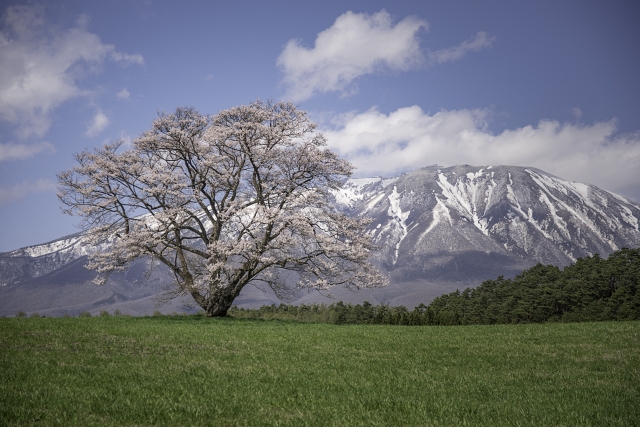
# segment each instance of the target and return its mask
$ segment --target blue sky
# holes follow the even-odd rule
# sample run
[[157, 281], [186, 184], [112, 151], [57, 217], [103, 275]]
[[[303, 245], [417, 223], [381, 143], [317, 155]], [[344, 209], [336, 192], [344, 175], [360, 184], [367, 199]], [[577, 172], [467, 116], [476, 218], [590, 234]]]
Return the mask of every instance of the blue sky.
[[330, 147], [357, 165], [356, 176], [389, 176], [431, 164], [516, 165], [537, 167], [566, 179], [588, 182], [640, 202], [640, 8], [635, 1], [270, 1], [115, 1], [9, 2], [0, 15], [0, 252], [41, 243], [75, 232], [79, 219], [62, 215], [56, 195], [56, 173], [74, 166], [73, 154], [118, 139], [131, 140], [148, 128], [158, 111], [189, 105], [209, 114], [257, 99], [291, 100], [310, 113], [328, 139]]

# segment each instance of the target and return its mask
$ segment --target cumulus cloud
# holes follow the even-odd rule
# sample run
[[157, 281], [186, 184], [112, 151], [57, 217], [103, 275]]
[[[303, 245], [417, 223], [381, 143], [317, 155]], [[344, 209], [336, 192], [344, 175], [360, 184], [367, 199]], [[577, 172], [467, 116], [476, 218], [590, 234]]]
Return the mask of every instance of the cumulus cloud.
[[429, 54], [429, 58], [436, 63], [441, 63], [453, 61], [460, 59], [468, 53], [472, 52], [476, 52], [492, 46], [492, 44], [495, 40], [495, 36], [490, 36], [485, 32], [482, 31], [477, 33], [475, 37], [469, 39], [456, 46], [431, 52]]
[[458, 164], [487, 165], [512, 165], [536, 167], [566, 179], [595, 184], [605, 189], [623, 194], [640, 201], [640, 133], [618, 134], [616, 120], [594, 123], [590, 125], [562, 123], [552, 120], [543, 120], [536, 124], [494, 134], [487, 130], [491, 112], [487, 110], [463, 110], [441, 111], [434, 114], [425, 113], [419, 106], [411, 106], [384, 114], [374, 108], [362, 113], [351, 113], [334, 117], [333, 126], [325, 126], [323, 132], [328, 139], [329, 147], [355, 164], [357, 168], [357, 176], [388, 176], [433, 164], [449, 166]]
[[419, 30], [428, 28], [428, 22], [415, 17], [407, 17], [394, 25], [391, 17], [387, 11], [383, 10], [373, 14], [347, 12], [337, 18], [332, 26], [318, 34], [313, 48], [306, 48], [301, 45], [299, 40], [290, 40], [278, 58], [277, 64], [284, 72], [284, 82], [288, 89], [287, 98], [295, 102], [310, 98], [313, 94], [334, 91], [345, 91], [354, 79], [381, 69], [396, 70], [406, 70], [424, 61], [424, 56], [420, 50], [418, 34]]
[[93, 71], [107, 59], [124, 65], [145, 63], [143, 57], [137, 54], [132, 55], [118, 52], [113, 45], [102, 43], [98, 36], [87, 31], [86, 26], [88, 19], [86, 15], [80, 17], [73, 28], [61, 29], [46, 21], [43, 6], [17, 5], [8, 8], [2, 18], [3, 28], [0, 32], [0, 117], [18, 126], [18, 134], [25, 138], [32, 135], [43, 136], [49, 128], [51, 112], [65, 101], [87, 93], [76, 83], [81, 72]]
[[116, 94], [116, 97], [119, 99], [123, 99], [121, 100], [128, 99], [130, 96], [130, 92], [126, 89], [128, 88], [124, 88]]
[[101, 111], [103, 110], [98, 109], [95, 114], [87, 128], [86, 135], [90, 137], [96, 136], [100, 133], [106, 128], [109, 123], [109, 118]]
[[42, 152], [55, 152], [55, 147], [49, 142], [44, 141], [36, 144], [17, 144], [9, 142], [10, 143], [0, 143], [0, 161], [11, 160], [20, 160], [28, 158]]
[[56, 183], [50, 180], [45, 179], [41, 179], [36, 181], [26, 181], [10, 187], [0, 187], [0, 204], [6, 204], [16, 200], [27, 196], [32, 193], [38, 193], [50, 191], [56, 191]]

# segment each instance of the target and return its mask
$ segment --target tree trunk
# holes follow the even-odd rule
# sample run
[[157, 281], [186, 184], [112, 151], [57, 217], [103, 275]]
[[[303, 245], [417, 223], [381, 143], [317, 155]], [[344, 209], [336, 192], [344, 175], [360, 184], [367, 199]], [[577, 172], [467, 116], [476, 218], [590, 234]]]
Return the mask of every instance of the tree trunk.
[[203, 307], [205, 311], [207, 317], [226, 317], [227, 313], [231, 306], [231, 303], [227, 304], [221, 304], [215, 303], [207, 307]]
[[235, 298], [235, 295], [219, 294], [214, 294], [200, 304], [205, 311], [207, 317], [225, 317], [228, 311], [231, 307]]

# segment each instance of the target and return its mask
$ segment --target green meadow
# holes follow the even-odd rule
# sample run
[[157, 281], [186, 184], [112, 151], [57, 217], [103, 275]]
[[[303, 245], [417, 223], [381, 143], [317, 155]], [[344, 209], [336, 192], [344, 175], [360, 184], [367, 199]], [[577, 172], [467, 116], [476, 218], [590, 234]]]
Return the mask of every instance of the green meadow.
[[0, 425], [77, 426], [454, 426], [466, 425], [515, 426], [640, 426], [640, 322], [560, 323], [477, 326], [425, 326], [341, 325], [234, 319], [209, 319], [199, 316], [164, 316], [160, 317], [28, 318], [0, 319]]

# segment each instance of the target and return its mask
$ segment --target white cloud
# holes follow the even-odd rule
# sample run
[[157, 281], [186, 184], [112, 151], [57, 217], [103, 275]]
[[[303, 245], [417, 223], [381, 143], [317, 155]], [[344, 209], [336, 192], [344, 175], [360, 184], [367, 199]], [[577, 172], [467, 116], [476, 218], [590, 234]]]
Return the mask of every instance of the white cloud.
[[109, 122], [108, 117], [101, 111], [103, 110], [98, 109], [87, 128], [86, 135], [90, 137], [96, 136], [104, 130], [108, 126]]
[[87, 31], [85, 27], [88, 19], [87, 15], [80, 16], [75, 27], [64, 30], [48, 23], [44, 15], [44, 9], [40, 6], [17, 5], [7, 9], [2, 19], [4, 28], [0, 33], [0, 118], [18, 125], [18, 134], [22, 137], [45, 135], [50, 125], [50, 116], [53, 110], [67, 100], [87, 93], [77, 85], [78, 75], [83, 71], [93, 71], [107, 59], [124, 65], [133, 64], [141, 64], [145, 61], [141, 55], [131, 55], [118, 52], [113, 45], [102, 43], [98, 36]]
[[420, 50], [417, 34], [419, 30], [428, 28], [428, 22], [415, 17], [407, 17], [393, 26], [391, 15], [384, 10], [371, 15], [360, 13], [347, 12], [337, 18], [332, 26], [318, 34], [313, 49], [302, 47], [299, 40], [290, 40], [278, 58], [276, 63], [285, 71], [284, 83], [288, 87], [287, 98], [295, 102], [310, 98], [313, 94], [334, 91], [345, 91], [351, 82], [358, 77], [376, 72], [381, 69], [398, 70], [406, 70], [422, 62], [424, 57]]
[[583, 113], [580, 108], [576, 107], [575, 106], [572, 110], [572, 113], [576, 121], [579, 121], [582, 117]]
[[111, 45], [104, 45], [109, 54], [109, 58], [114, 61], [118, 62], [124, 65], [134, 64], [143, 65], [144, 63], [144, 58], [139, 54], [125, 54], [115, 51], [115, 46]]
[[431, 52], [429, 54], [429, 58], [436, 63], [441, 63], [458, 60], [468, 53], [471, 52], [476, 52], [486, 48], [490, 47], [495, 40], [495, 37], [489, 35], [485, 32], [482, 31], [477, 33], [475, 37], [469, 39], [456, 46]]
[[44, 151], [55, 152], [55, 147], [49, 142], [44, 141], [36, 144], [17, 144], [9, 142], [10, 143], [0, 143], [0, 161], [9, 160], [18, 160], [25, 159]]
[[128, 88], [124, 88], [116, 94], [117, 98], [122, 100], [127, 99], [130, 97], [130, 92], [126, 89]]
[[358, 114], [346, 114], [334, 118], [334, 127], [323, 131], [328, 140], [329, 147], [356, 165], [358, 176], [388, 176], [432, 164], [451, 165], [461, 164], [484, 165], [512, 165], [536, 167], [566, 179], [592, 183], [610, 191], [619, 192], [640, 201], [640, 132], [629, 134], [618, 134], [615, 120], [588, 125], [561, 123], [551, 120], [542, 120], [535, 126], [526, 126], [494, 135], [487, 128], [490, 110], [463, 110], [442, 111], [432, 114], [424, 113], [418, 105], [399, 109], [387, 115], [374, 109]]
[[32, 193], [38, 193], [50, 191], [56, 191], [56, 183], [50, 180], [45, 179], [41, 179], [34, 182], [30, 182], [26, 181], [11, 187], [0, 187], [0, 204], [6, 204], [18, 199], [25, 197]]

